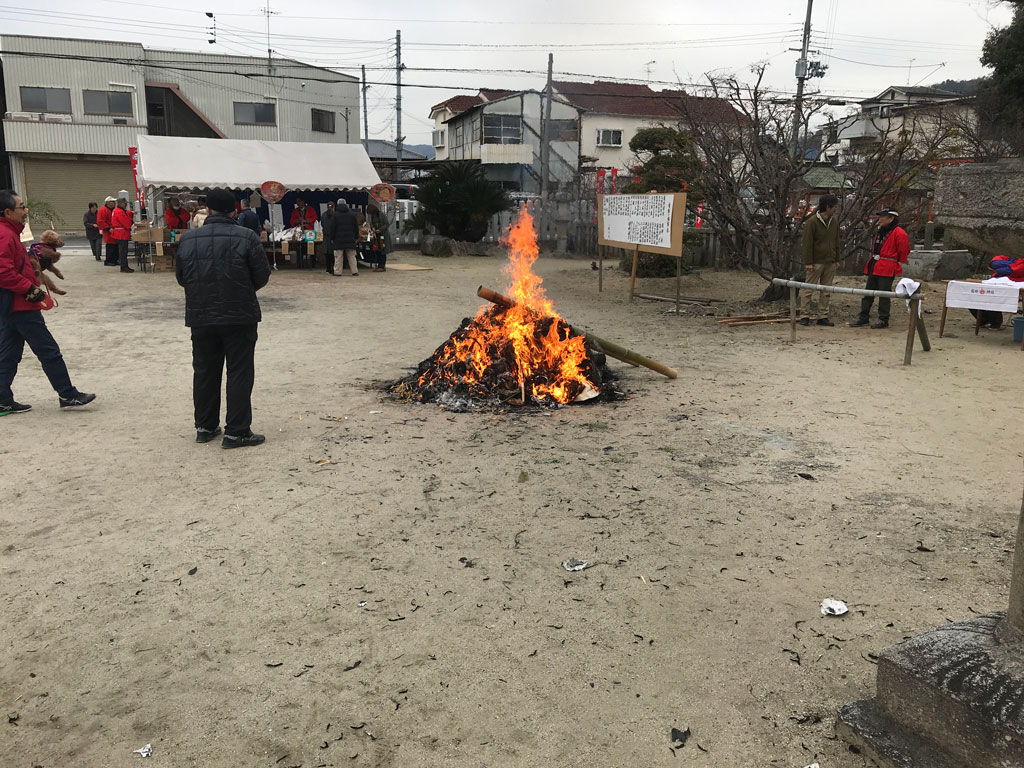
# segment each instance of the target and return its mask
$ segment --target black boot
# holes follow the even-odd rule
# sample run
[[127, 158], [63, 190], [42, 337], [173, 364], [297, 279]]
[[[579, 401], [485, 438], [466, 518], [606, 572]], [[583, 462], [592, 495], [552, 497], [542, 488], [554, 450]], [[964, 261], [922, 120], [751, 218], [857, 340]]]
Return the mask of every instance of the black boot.
[[859, 327], [868, 325], [870, 321], [867, 317], [860, 316], [849, 324], [850, 327]]

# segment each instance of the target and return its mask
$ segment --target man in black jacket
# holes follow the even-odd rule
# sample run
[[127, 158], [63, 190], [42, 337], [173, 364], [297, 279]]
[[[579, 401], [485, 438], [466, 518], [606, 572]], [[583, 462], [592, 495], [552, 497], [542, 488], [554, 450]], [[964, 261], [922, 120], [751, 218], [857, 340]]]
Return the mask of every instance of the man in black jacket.
[[209, 442], [219, 435], [220, 393], [223, 368], [227, 364], [227, 407], [222, 448], [232, 448], [259, 445], [265, 441], [265, 436], [252, 433], [251, 393], [254, 383], [254, 352], [261, 312], [256, 294], [269, 280], [270, 268], [258, 236], [252, 231], [236, 224], [231, 217], [235, 204], [235, 196], [228, 190], [217, 189], [209, 192], [206, 201], [211, 213], [201, 228], [188, 230], [181, 238], [176, 259], [176, 278], [185, 290], [186, 303], [185, 324], [191, 328], [194, 377], [193, 388], [197, 442]]
[[359, 234], [359, 224], [355, 212], [351, 210], [344, 199], [339, 199], [331, 227], [330, 236], [334, 253], [334, 276], [342, 276], [344, 263], [347, 258], [351, 276], [358, 276], [357, 251], [356, 251]]

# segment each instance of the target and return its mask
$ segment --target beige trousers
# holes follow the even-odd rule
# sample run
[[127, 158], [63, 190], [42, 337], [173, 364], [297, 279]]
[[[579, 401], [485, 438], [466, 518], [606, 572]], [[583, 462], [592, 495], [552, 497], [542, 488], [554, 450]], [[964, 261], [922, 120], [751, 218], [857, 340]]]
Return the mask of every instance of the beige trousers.
[[347, 258], [349, 269], [353, 275], [358, 274], [358, 267], [355, 249], [336, 249], [334, 252], [335, 259], [334, 264], [334, 272], [336, 276], [341, 275], [343, 270], [344, 263], [344, 259]]
[[[814, 291], [803, 289], [801, 293], [801, 317], [809, 318], [813, 320], [819, 318], [828, 318], [831, 293], [821, 291]], [[836, 262], [828, 262], [827, 263], [813, 264], [805, 272], [805, 282], [822, 285], [833, 285], [836, 272]]]

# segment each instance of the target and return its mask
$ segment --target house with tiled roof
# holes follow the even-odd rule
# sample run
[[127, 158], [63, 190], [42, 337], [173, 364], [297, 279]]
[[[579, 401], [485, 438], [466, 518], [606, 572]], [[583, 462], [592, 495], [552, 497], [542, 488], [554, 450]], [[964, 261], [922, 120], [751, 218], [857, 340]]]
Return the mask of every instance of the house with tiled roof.
[[742, 117], [726, 100], [691, 96], [680, 90], [653, 90], [648, 85], [605, 81], [586, 82], [554, 81], [553, 87], [555, 94], [584, 111], [581, 125], [581, 153], [585, 165], [610, 170], [629, 171], [637, 161], [629, 146], [630, 141], [641, 128], [678, 124], [685, 114], [695, 115], [698, 119], [713, 122], [737, 121]]
[[478, 105], [510, 95], [513, 91], [494, 89], [480, 89], [477, 94], [461, 94], [450, 98], [433, 106], [430, 112], [430, 119], [434, 121], [434, 129], [432, 133], [432, 141], [435, 151], [435, 159], [440, 160], [449, 159], [448, 149], [449, 145], [447, 123], [454, 117]]
[[[476, 161], [483, 165], [487, 177], [499, 183], [509, 191], [533, 196], [541, 191], [542, 120], [546, 107], [545, 94], [535, 90], [526, 90], [481, 100], [445, 120], [447, 159]], [[579, 130], [581, 110], [556, 95], [551, 101], [549, 130], [550, 146], [549, 181], [551, 190], [556, 191], [575, 182], [579, 167]]]
[[942, 156], [948, 159], [963, 159], [973, 150], [962, 138], [965, 129], [969, 134], [977, 129], [977, 118], [971, 97], [931, 87], [903, 86], [894, 85], [872, 98], [859, 102], [858, 111], [825, 124], [822, 129], [822, 158], [837, 163], [854, 162], [858, 159], [870, 154], [880, 145], [902, 136], [909, 136], [915, 144], [927, 145], [938, 135], [952, 127], [957, 129], [939, 149]]

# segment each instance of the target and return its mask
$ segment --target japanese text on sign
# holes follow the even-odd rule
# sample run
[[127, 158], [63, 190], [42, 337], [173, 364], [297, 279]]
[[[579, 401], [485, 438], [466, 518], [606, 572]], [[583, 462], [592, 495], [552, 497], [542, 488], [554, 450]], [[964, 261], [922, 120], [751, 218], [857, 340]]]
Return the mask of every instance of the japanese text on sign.
[[665, 248], [671, 248], [673, 203], [673, 195], [614, 195], [603, 197], [603, 238], [607, 240]]

